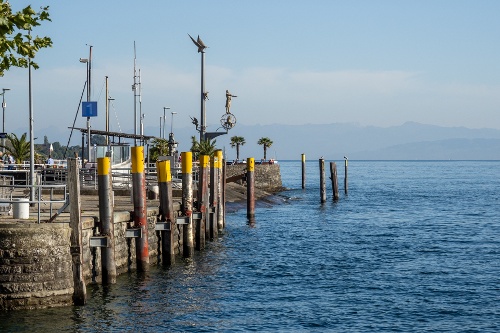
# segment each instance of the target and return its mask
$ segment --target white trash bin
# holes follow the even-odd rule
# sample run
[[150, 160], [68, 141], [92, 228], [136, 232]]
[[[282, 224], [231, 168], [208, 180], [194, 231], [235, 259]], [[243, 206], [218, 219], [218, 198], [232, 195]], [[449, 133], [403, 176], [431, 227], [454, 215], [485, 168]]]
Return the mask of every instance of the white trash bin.
[[13, 198], [12, 208], [13, 214], [13, 218], [16, 219], [29, 219], [29, 199], [25, 198]]
[[153, 200], [158, 200], [159, 196], [159, 186], [157, 185], [149, 185], [148, 188], [148, 199]]

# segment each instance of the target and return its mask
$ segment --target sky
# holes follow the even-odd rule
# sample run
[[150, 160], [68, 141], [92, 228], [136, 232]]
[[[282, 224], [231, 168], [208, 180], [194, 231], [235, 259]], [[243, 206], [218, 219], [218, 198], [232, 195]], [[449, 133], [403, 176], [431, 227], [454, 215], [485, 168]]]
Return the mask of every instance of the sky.
[[[110, 111], [110, 131], [134, 132], [134, 96], [131, 88], [134, 76], [134, 41], [136, 70], [141, 74], [141, 109], [144, 116], [145, 135], [157, 135], [160, 131], [160, 120], [167, 106], [167, 133], [173, 117], [175, 127], [193, 127], [190, 117], [200, 118], [201, 55], [188, 36], [200, 37], [208, 47], [205, 54], [205, 83], [209, 96], [206, 106], [208, 131], [215, 131], [224, 112], [226, 89], [239, 97], [233, 98], [231, 110], [238, 122], [231, 132], [237, 135], [237, 125], [356, 123], [362, 126], [395, 126], [410, 121], [439, 126], [500, 129], [500, 0], [422, 0], [416, 1], [376, 0], [254, 0], [250, 1], [218, 0], [106, 1], [98, 0], [76, 1], [36, 1], [12, 0], [12, 8], [17, 11], [30, 3], [35, 9], [48, 4], [52, 22], [45, 22], [34, 30], [34, 34], [52, 37], [53, 47], [39, 51], [35, 60], [41, 68], [32, 73], [33, 102], [35, 137], [51, 136], [37, 131], [53, 125], [65, 128], [73, 126], [86, 128], [86, 119], [77, 112], [86, 77], [86, 66], [78, 60], [89, 57], [89, 45], [92, 45], [92, 100], [98, 101], [98, 117], [91, 119], [92, 128], [105, 130], [105, 77], [108, 76], [109, 93], [112, 99]], [[29, 130], [28, 70], [14, 68], [0, 78], [0, 88], [11, 88], [6, 93], [5, 132]], [[71, 144], [79, 144], [79, 137]]]

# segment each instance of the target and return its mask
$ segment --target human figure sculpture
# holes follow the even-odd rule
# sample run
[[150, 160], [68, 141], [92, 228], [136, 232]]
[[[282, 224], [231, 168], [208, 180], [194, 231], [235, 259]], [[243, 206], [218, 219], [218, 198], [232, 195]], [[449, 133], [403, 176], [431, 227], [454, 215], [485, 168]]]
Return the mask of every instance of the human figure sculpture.
[[236, 95], [232, 95], [227, 89], [226, 92], [226, 106], [225, 104], [226, 109], [226, 113], [228, 114], [230, 113], [231, 101], [232, 97], [237, 97]]

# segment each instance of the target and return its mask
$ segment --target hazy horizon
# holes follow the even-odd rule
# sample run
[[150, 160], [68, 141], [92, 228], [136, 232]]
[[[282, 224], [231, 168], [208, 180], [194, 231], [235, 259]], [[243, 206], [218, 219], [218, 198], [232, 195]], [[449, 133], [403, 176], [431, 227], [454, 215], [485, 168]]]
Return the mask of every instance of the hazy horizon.
[[[86, 66], [78, 61], [89, 56], [88, 44], [92, 45], [92, 100], [98, 101], [100, 116], [91, 120], [92, 128], [105, 129], [105, 76], [109, 76], [110, 108], [110, 130], [119, 132], [134, 128], [134, 96], [131, 88], [134, 75], [134, 41], [136, 45], [136, 63], [141, 75], [142, 96], [137, 113], [144, 113], [144, 128], [158, 128], [166, 106], [166, 124], [171, 125], [171, 112], [175, 112], [174, 129], [192, 127], [190, 117], [200, 117], [200, 54], [188, 36], [199, 37], [206, 43], [205, 78], [209, 99], [206, 103], [208, 131], [215, 131], [224, 109], [226, 88], [235, 95], [231, 109], [239, 124], [244, 126], [279, 124], [292, 125], [342, 123], [354, 123], [363, 126], [391, 127], [411, 122], [447, 127], [487, 128], [500, 129], [500, 68], [497, 64], [500, 54], [498, 43], [492, 43], [500, 26], [497, 14], [500, 10], [500, 2], [487, 0], [479, 2], [455, 0], [407, 2], [392, 0], [371, 1], [361, 0], [348, 2], [332, 0], [305, 1], [289, 0], [238, 2], [223, 0], [214, 2], [186, 1], [148, 1], [140, 3], [124, 0], [119, 3], [91, 0], [84, 2], [64, 2], [49, 0], [39, 3], [50, 7], [51, 20], [34, 29], [34, 34], [51, 36], [55, 46], [40, 51], [35, 58], [41, 69], [32, 72], [35, 131], [50, 126], [71, 127], [75, 118], [86, 77]], [[5, 117], [6, 131], [29, 127], [27, 69], [12, 68], [0, 80], [0, 88], [7, 88]], [[21, 0], [10, 3], [18, 11], [32, 1]], [[75, 127], [87, 127], [80, 112]]]

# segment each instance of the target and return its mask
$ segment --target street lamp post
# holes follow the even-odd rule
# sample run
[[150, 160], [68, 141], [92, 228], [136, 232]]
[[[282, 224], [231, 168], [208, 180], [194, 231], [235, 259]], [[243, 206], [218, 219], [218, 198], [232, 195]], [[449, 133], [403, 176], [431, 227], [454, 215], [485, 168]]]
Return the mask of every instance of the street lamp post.
[[205, 50], [207, 47], [203, 42], [199, 36], [198, 36], [196, 40], [188, 34], [192, 41], [198, 48], [198, 53], [201, 53], [201, 95], [200, 93], [201, 101], [201, 110], [200, 119], [201, 123], [200, 130], [200, 143], [205, 140], [206, 122], [205, 115], [206, 117], [205, 105], [205, 101], [208, 94], [205, 90], [204, 68], [205, 66]]
[[[6, 91], [11, 90], [8, 88], [3, 88], [2, 91], [2, 100], [3, 118], [3, 122], [2, 133], [5, 133], [5, 111], [6, 107], [5, 96]], [[5, 145], [5, 139], [2, 135], [2, 145]], [[5, 153], [5, 148], [3, 148], [3, 152]]]
[[[89, 45], [90, 49], [89, 53], [89, 57], [88, 59], [80, 58], [80, 62], [82, 63], [86, 63], [87, 67], [87, 102], [90, 102], [91, 94], [91, 72], [92, 50], [92, 45]], [[90, 117], [87, 117], [87, 132], [88, 130], [87, 139], [87, 148], [88, 162], [91, 162], [91, 150], [90, 146], [91, 142]]]
[[162, 138], [162, 121], [163, 117], [161, 115], [160, 117], [160, 121], [159, 125], [160, 123], [160, 129], [159, 127], [160, 131], [159, 138]]
[[173, 118], [174, 114], [177, 114], [177, 112], [171, 112], [171, 131], [170, 131], [168, 144], [169, 150], [169, 156], [174, 156], [175, 150], [176, 146], [177, 148], [177, 144], [175, 141], [173, 131]]
[[163, 107], [164, 112], [163, 119], [163, 132], [161, 134], [163, 139], [167, 138], [165, 136], [166, 119], [166, 110], [171, 108], [169, 107]]
[[173, 118], [174, 114], [177, 114], [177, 112], [171, 112], [171, 129], [170, 133], [173, 133]]

